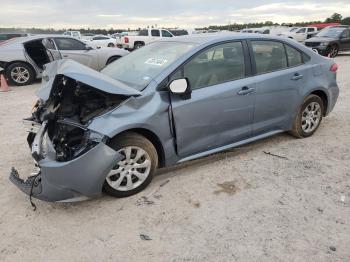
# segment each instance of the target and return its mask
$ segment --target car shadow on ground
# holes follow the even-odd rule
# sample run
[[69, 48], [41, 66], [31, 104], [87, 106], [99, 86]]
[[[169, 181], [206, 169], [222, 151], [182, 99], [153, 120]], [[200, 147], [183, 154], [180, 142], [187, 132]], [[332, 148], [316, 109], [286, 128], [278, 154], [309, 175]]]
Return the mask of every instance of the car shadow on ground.
[[[157, 171], [156, 176], [153, 182], [157, 184], [154, 189], [149, 191], [153, 191], [162, 184], [166, 183], [169, 179], [171, 183], [171, 178], [176, 175], [177, 176], [190, 175], [194, 169], [208, 165], [215, 165], [215, 163], [224, 159], [229, 160], [235, 158], [239, 158], [244, 154], [251, 151], [257, 151], [264, 155], [264, 150], [269, 151], [270, 144], [277, 144], [280, 142], [294, 140], [296, 139], [287, 133], [282, 133], [277, 135], [253, 142], [243, 146], [238, 147], [218, 153], [214, 154], [194, 160], [172, 166], [173, 167], [162, 168]], [[91, 208], [92, 205], [109, 205], [109, 203], [115, 203], [118, 199], [104, 194], [100, 197], [94, 198], [79, 202], [67, 203], [49, 203], [50, 206], [55, 209], [71, 209], [71, 208], [84, 210], [86, 208]], [[120, 209], [121, 211], [127, 202], [124, 201], [129, 199], [132, 203], [150, 194], [148, 191], [144, 191], [132, 197], [123, 199], [119, 199]], [[176, 171], [182, 171], [180, 174]], [[152, 188], [152, 182], [150, 186]]]

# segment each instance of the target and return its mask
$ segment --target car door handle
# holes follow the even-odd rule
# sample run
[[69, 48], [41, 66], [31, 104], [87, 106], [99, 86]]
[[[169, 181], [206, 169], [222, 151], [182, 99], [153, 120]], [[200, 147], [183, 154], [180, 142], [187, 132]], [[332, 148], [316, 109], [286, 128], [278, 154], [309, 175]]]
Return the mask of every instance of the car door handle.
[[246, 86], [244, 87], [239, 91], [236, 93], [239, 95], [246, 95], [251, 93], [255, 91], [255, 88], [250, 88]]
[[291, 80], [298, 80], [303, 78], [303, 75], [299, 74], [300, 73], [295, 73], [291, 78]]

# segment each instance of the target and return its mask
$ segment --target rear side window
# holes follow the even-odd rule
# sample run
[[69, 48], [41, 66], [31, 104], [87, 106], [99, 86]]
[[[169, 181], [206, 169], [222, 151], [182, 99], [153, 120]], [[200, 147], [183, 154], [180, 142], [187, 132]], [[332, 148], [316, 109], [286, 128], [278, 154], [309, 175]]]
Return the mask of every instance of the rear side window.
[[151, 30], [151, 35], [155, 37], [160, 37], [160, 31], [158, 30]]
[[226, 82], [245, 77], [245, 68], [243, 47], [241, 42], [233, 42], [231, 43], [221, 44], [206, 50], [200, 53], [190, 60], [184, 67], [184, 76], [189, 80], [191, 89], [193, 90]]
[[77, 40], [69, 38], [55, 38], [55, 41], [57, 46], [59, 50], [84, 50], [85, 48], [85, 44]]
[[148, 30], [142, 30], [139, 32], [139, 36], [148, 36]]
[[299, 65], [303, 63], [302, 54], [297, 50], [287, 45], [285, 45], [288, 60], [288, 64], [290, 68], [291, 67]]
[[271, 41], [252, 41], [251, 43], [252, 45], [254, 56], [256, 66], [257, 74], [260, 74], [279, 70], [287, 68], [287, 59], [283, 43]]

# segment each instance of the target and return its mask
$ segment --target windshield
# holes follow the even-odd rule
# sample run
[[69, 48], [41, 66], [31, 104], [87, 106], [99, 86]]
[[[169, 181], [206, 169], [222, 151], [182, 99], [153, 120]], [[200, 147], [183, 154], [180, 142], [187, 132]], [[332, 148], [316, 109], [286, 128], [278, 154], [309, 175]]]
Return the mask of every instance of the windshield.
[[335, 38], [339, 37], [344, 30], [346, 30], [343, 28], [328, 28], [324, 29], [317, 34], [317, 37], [324, 37]]
[[193, 43], [171, 42], [155, 42], [139, 49], [121, 58], [105, 67], [101, 72], [117, 80], [121, 81], [134, 88], [141, 91], [150, 83], [152, 79], [176, 60], [196, 45]]

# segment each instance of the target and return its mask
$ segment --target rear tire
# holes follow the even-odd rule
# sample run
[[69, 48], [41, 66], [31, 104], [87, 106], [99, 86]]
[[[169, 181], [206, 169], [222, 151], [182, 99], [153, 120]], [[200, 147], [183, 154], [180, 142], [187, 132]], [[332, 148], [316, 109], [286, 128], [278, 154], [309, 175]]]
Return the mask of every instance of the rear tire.
[[144, 44], [140, 42], [138, 42], [134, 44], [134, 49], [138, 49], [144, 46]]
[[158, 155], [156, 149], [150, 141], [141, 135], [131, 132], [118, 136], [112, 140], [109, 146], [118, 152], [124, 155], [124, 158], [114, 166], [107, 176], [103, 188], [106, 193], [117, 198], [127, 197], [138, 193], [147, 187], [152, 181], [158, 165]]
[[18, 86], [22, 86], [29, 85], [34, 81], [35, 77], [35, 72], [31, 66], [25, 63], [21, 62], [17, 62], [10, 64], [6, 69], [6, 76], [10, 83], [10, 84]]
[[112, 43], [110, 43], [106, 46], [109, 47], [114, 47], [116, 46]]
[[290, 132], [292, 135], [298, 138], [304, 138], [312, 136], [320, 126], [324, 112], [324, 105], [322, 100], [319, 96], [315, 95], [309, 95], [304, 101], [298, 112], [296, 117], [294, 121], [293, 128]]

